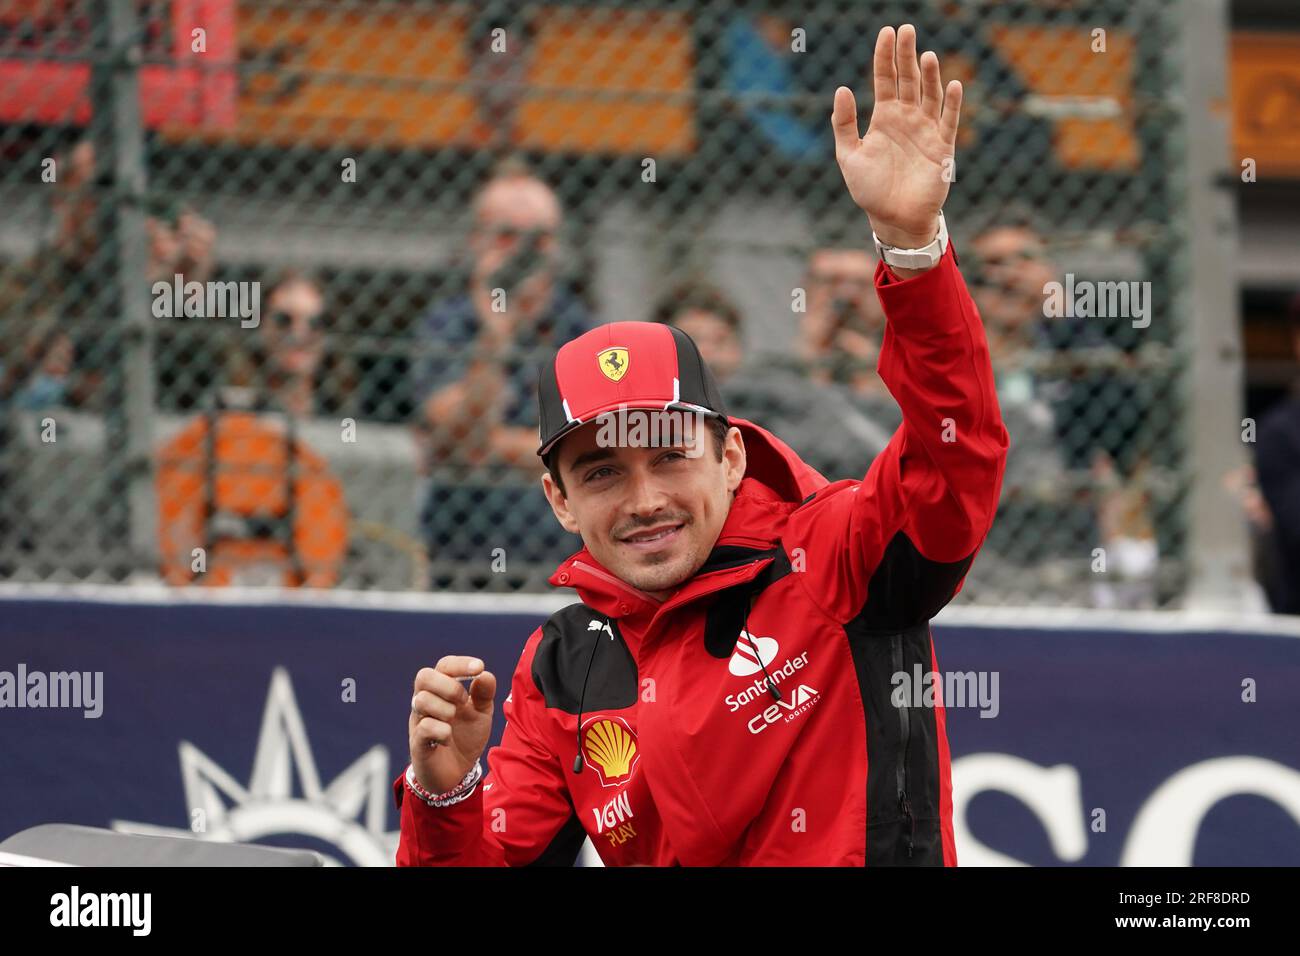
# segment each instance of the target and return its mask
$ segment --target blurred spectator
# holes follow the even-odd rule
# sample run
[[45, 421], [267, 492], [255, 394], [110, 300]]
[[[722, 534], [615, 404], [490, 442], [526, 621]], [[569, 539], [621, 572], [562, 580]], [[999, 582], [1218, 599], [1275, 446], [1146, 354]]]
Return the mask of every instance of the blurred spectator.
[[[986, 540], [985, 551], [1005, 574], [1046, 571], [1054, 560], [1081, 563], [1090, 556], [1076, 542], [1105, 546], [1097, 509], [1083, 490], [1073, 494], [1061, 480], [1065, 472], [1053, 407], [1048, 397], [1057, 383], [1034, 374], [1033, 359], [1048, 354], [1044, 323], [1044, 285], [1056, 278], [1056, 269], [1048, 259], [1043, 234], [1031, 212], [999, 205], [991, 214], [970, 216], [970, 221], [985, 224], [969, 245], [956, 244], [988, 339], [1001, 411], [1011, 440], [998, 516]], [[1077, 601], [1106, 602], [1113, 596], [1108, 583], [1099, 591], [1090, 577], [1077, 593]], [[1026, 541], [1023, 529], [1042, 526], [1050, 530]]]
[[92, 187], [96, 176], [94, 144], [89, 140], [81, 140], [73, 145], [64, 156], [56, 159], [57, 186], [52, 197], [53, 227], [49, 250], [61, 262], [80, 267], [88, 265], [98, 246], [96, 224], [96, 205]]
[[34, 407], [42, 403], [79, 407], [89, 405], [101, 379], [85, 359], [94, 338], [75, 326], [94, 314], [97, 293], [105, 280], [93, 260], [96, 250], [96, 211], [91, 189], [94, 178], [94, 153], [91, 144], [83, 139], [56, 157], [57, 182], [50, 187], [51, 228], [41, 248], [26, 260], [0, 266], [0, 406]]
[[984, 229], [970, 245], [971, 290], [982, 319], [989, 344], [1002, 414], [1012, 440], [1004, 481], [1007, 489], [1048, 488], [1059, 480], [1064, 468], [1052, 406], [1046, 394], [1049, 385], [1034, 374], [1031, 361], [1035, 354], [1043, 354], [1044, 286], [1056, 278], [1056, 270], [1048, 258], [1042, 236], [1030, 221], [1011, 219]]
[[[565, 284], [560, 273], [559, 238], [563, 215], [555, 192], [520, 163], [507, 161], [499, 167], [473, 200], [469, 287], [464, 293], [436, 304], [422, 324], [422, 345], [438, 350], [421, 362], [416, 385], [419, 401], [417, 435], [425, 455], [425, 470], [445, 469], [433, 475], [423, 517], [432, 558], [487, 562], [492, 539], [535, 541], [523, 560], [558, 563], [578, 540], [557, 528], [536, 479], [540, 466], [536, 453], [538, 433], [535, 393], [541, 358], [594, 324], [584, 304]], [[513, 522], [530, 529], [530, 535], [509, 534]]]
[[[1120, 387], [1113, 373], [1090, 371], [1061, 382], [1034, 372], [1035, 361], [1060, 350], [1105, 344], [1100, 333], [1085, 320], [1053, 319], [1050, 324], [1044, 316], [1045, 286], [1059, 277], [1042, 237], [1045, 233], [1033, 213], [1011, 203], [974, 238], [967, 257], [973, 295], [988, 337], [1001, 409], [1011, 440], [998, 519], [988, 538], [988, 546], [1004, 560], [1031, 566], [1055, 557], [1082, 562], [1076, 541], [1090, 539], [1104, 550], [1104, 566], [1093, 557], [1089, 564], [1098, 575], [1090, 589], [1092, 602], [1100, 607], [1154, 607], [1159, 549], [1152, 515], [1153, 503], [1148, 486], [1151, 463], [1127, 434], [1110, 443], [1095, 440], [1093, 421], [1098, 396]], [[1091, 493], [1071, 494], [1065, 476], [1071, 466]], [[1049, 530], [1026, 547], [1022, 529], [1038, 526]], [[1066, 435], [1077, 454], [1068, 463], [1061, 447]]]
[[255, 329], [239, 329], [236, 335], [252, 339], [245, 347], [231, 351], [227, 371], [228, 385], [253, 390], [255, 406], [273, 408], [299, 418], [345, 413], [356, 382], [350, 360], [327, 349], [325, 298], [319, 283], [304, 272], [290, 270], [272, 280], [261, 309], [260, 321]]
[[[869, 96], [874, 42], [879, 26], [871, 4], [757, 5], [768, 9], [748, 11], [740, 3], [720, 31], [701, 16], [696, 27], [697, 69], [702, 87], [724, 92], [717, 116], [712, 115], [707, 100], [701, 103], [701, 133], [736, 161], [712, 172], [725, 177], [731, 168], [747, 178], [769, 173], [775, 163], [797, 184], [829, 154], [826, 95], [842, 82]], [[1015, 157], [1015, 168], [1048, 172], [1058, 168], [1054, 120], [1027, 110], [1005, 110], [993, 105], [1000, 96], [1017, 103], [1036, 92], [1020, 69], [1005, 59], [1007, 45], [1001, 34], [1005, 23], [1018, 17], [1015, 11], [997, 12], [1007, 5], [926, 1], [905, 5], [924, 48], [934, 50], [945, 65], [945, 75], [961, 81], [966, 92], [958, 141], [959, 152], [977, 144], [979, 156]], [[1013, 199], [1025, 187], [1022, 175], [987, 177], [980, 185], [981, 197]], [[971, 198], [953, 194], [953, 204], [959, 207]], [[862, 65], [856, 77], [851, 67], [852, 63]]]
[[694, 339], [715, 374], [730, 414], [756, 422], [781, 436], [813, 466], [835, 478], [862, 471], [889, 440], [889, 432], [880, 422], [867, 419], [844, 386], [811, 383], [806, 363], [775, 359], [747, 360], [743, 344], [743, 320], [738, 308], [717, 289], [692, 279], [667, 292], [653, 310], [652, 320], [679, 327]]
[[808, 62], [806, 37], [801, 50], [795, 51], [794, 21], [772, 14], [736, 15], [727, 25], [723, 40], [726, 59], [726, 89], [735, 99], [737, 108], [763, 139], [783, 157], [793, 160], [818, 160], [824, 156], [825, 148], [823, 124], [806, 117], [800, 95], [825, 88], [826, 80], [823, 76], [809, 77], [803, 67]]
[[[41, 368], [47, 376], [54, 367], [63, 386], [57, 390], [60, 403], [100, 411], [105, 400], [101, 387], [112, 362], [112, 337], [83, 323], [105, 319], [104, 293], [116, 274], [110, 249], [101, 242], [102, 211], [97, 200], [96, 156], [92, 141], [82, 138], [56, 158], [57, 183], [52, 184], [50, 231], [41, 249], [27, 260], [0, 270], [0, 322], [3, 332], [0, 356], [7, 387], [14, 392], [27, 387], [12, 377], [20, 371]], [[146, 205], [147, 258], [141, 282], [148, 284], [180, 274], [188, 281], [206, 281], [213, 275], [215, 231], [210, 223], [195, 212], [173, 201], [154, 197]], [[186, 373], [199, 384], [188, 392], [190, 403], [212, 376], [210, 360], [205, 378], [201, 363], [204, 348], [188, 342], [181, 348], [168, 350], [165, 329], [157, 349], [161, 404], [172, 398], [169, 385], [177, 376], [168, 364], [180, 360], [192, 366]], [[42, 351], [39, 340], [9, 332], [8, 328], [30, 328], [36, 318], [57, 326], [62, 334], [54, 340], [56, 353], [32, 366], [31, 350]], [[47, 379], [38, 386], [39, 393], [51, 396], [55, 391]], [[26, 360], [14, 353], [28, 353]]]
[[[93, 142], [83, 139], [71, 147], [62, 163], [55, 166], [60, 170], [59, 186], [52, 201], [54, 228], [50, 247], [58, 259], [79, 268], [87, 267], [100, 249], [99, 212], [93, 187], [96, 181], [96, 156]], [[166, 197], [151, 197], [147, 202], [146, 230], [149, 244], [145, 278], [150, 283], [180, 273], [189, 281], [207, 281], [213, 272], [213, 255], [216, 233], [212, 225], [192, 210]]]
[[422, 423], [428, 430], [428, 449], [434, 461], [509, 463], [531, 469], [536, 465], [537, 424], [535, 402], [536, 364], [544, 354], [593, 325], [585, 305], [560, 281], [557, 238], [562, 220], [561, 207], [552, 189], [517, 163], [504, 163], [474, 198], [472, 230], [468, 244], [472, 260], [469, 290], [435, 305], [422, 324], [423, 344], [439, 351], [422, 363], [417, 378]]
[[885, 324], [885, 315], [875, 289], [876, 256], [864, 247], [836, 244], [816, 248], [809, 257], [806, 276], [807, 306], [801, 329], [803, 356], [809, 367], [812, 380], [817, 383], [843, 385], [860, 398], [888, 398], [888, 391], [876, 370]]
[[1100, 541], [1105, 555], [1105, 573], [1093, 583], [1093, 604], [1105, 608], [1150, 609], [1155, 607], [1157, 598], [1155, 577], [1159, 556], [1155, 527], [1151, 518], [1153, 501], [1148, 487], [1149, 461], [1143, 457], [1127, 480], [1121, 480], [1111, 459], [1103, 452], [1097, 452], [1092, 471], [1097, 498], [1096, 518]]
[[1272, 514], [1259, 486], [1256, 466], [1252, 462], [1234, 469], [1223, 476], [1222, 487], [1241, 507], [1247, 522], [1251, 564], [1258, 591], [1246, 595], [1247, 607], [1255, 611], [1265, 611], [1276, 608], [1278, 602], [1273, 596], [1280, 571], [1274, 538]]
[[[0, 346], [0, 493], [0, 577], [12, 573], [13, 566], [9, 563], [18, 552], [31, 552], [35, 546], [35, 532], [30, 521], [30, 504], [23, 483], [13, 480], [24, 463], [17, 439], [17, 422], [10, 411], [35, 411], [66, 405], [70, 402], [74, 353], [72, 339], [56, 325], [43, 318], [37, 318], [36, 326], [7, 349]], [[2, 324], [7, 333], [10, 322]]]
[[901, 411], [876, 370], [886, 319], [875, 288], [876, 257], [870, 245], [870, 230], [866, 222], [855, 216], [842, 223], [837, 231], [827, 232], [808, 256], [804, 281], [807, 299], [799, 330], [799, 353], [803, 372], [809, 380], [807, 413], [823, 447], [813, 453], [814, 464], [832, 479], [861, 475], [871, 460], [883, 449], [902, 420]]
[[[106, 374], [118, 360], [114, 353], [116, 339], [107, 326], [113, 314], [105, 297], [116, 277], [111, 250], [101, 239], [105, 210], [97, 200], [98, 181], [94, 143], [83, 137], [55, 156], [56, 181], [49, 185], [50, 224], [38, 250], [24, 261], [0, 264], [0, 450], [16, 448], [10, 411], [62, 406], [101, 412], [107, 399], [104, 387]], [[138, 280], [145, 284], [180, 272], [201, 281], [210, 276], [214, 235], [211, 225], [190, 210], [153, 201], [145, 221], [148, 237], [145, 273]], [[0, 455], [0, 552], [11, 554], [11, 537], [19, 550], [31, 550], [31, 531], [27, 528], [28, 511], [9, 477], [20, 464], [16, 455]], [[160, 373], [165, 354], [158, 352]]]
[[[1272, 409], [1259, 425], [1256, 444], [1256, 466], [1259, 488], [1267, 508], [1271, 534], [1271, 574], [1265, 585], [1271, 607], [1278, 613], [1300, 614], [1300, 376], [1292, 395]], [[1289, 317], [1296, 358], [1300, 361], [1300, 294], [1290, 302]]]
[[[256, 327], [226, 326], [236, 346], [227, 351], [225, 378], [210, 409], [191, 418], [158, 452], [156, 480], [159, 508], [159, 536], [165, 580], [173, 584], [331, 587], [337, 582], [349, 541], [349, 520], [342, 485], [325, 460], [291, 426], [258, 413], [271, 411], [299, 419], [337, 413], [340, 386], [353, 382], [346, 360], [333, 358], [327, 347], [324, 319], [326, 300], [319, 282], [304, 272], [292, 269], [269, 281]], [[199, 575], [192, 569], [190, 553], [196, 542], [206, 550], [209, 566]]]
[[214, 252], [216, 232], [212, 224], [187, 207], [166, 198], [154, 198], [145, 205], [150, 215], [145, 220], [149, 247], [147, 266], [147, 278], [150, 284], [159, 280], [171, 280], [174, 275], [180, 274], [185, 282], [206, 282], [212, 277], [215, 266]]
[[93, 174], [93, 154], [85, 142], [55, 156], [59, 182], [50, 187], [51, 230], [40, 247], [31, 257], [17, 262], [0, 262], [0, 556], [0, 575], [10, 575], [16, 554], [33, 552], [38, 534], [31, 522], [31, 507], [18, 476], [27, 463], [19, 452], [19, 419], [11, 412], [36, 410], [49, 406], [84, 406], [94, 383], [79, 364], [75, 337], [68, 329], [89, 312], [96, 285], [96, 274], [88, 267], [87, 236], [93, 235], [93, 204], [87, 214], [86, 197]]
[[[653, 310], [651, 321], [667, 324], [681, 329], [696, 343], [723, 393], [724, 401], [729, 401], [728, 391], [744, 361], [743, 320], [738, 308], [719, 290], [701, 281], [689, 280], [672, 289], [662, 297]], [[728, 412], [741, 417], [750, 417], [729, 405]]]
[[[195, 319], [182, 314], [156, 323], [155, 351], [158, 382], [156, 401], [160, 409], [172, 411], [193, 409], [220, 377], [222, 353], [219, 331], [206, 319]], [[206, 220], [190, 209], [164, 197], [151, 199], [146, 206], [150, 214], [146, 220], [149, 255], [147, 265], [147, 282], [165, 281], [170, 284], [178, 274], [184, 283], [211, 281], [215, 270], [215, 228]]]
[[69, 404], [74, 358], [74, 349], [71, 337], [55, 325], [42, 323], [22, 338], [20, 357], [11, 359], [8, 364], [0, 361], [0, 409], [11, 408], [33, 410]]

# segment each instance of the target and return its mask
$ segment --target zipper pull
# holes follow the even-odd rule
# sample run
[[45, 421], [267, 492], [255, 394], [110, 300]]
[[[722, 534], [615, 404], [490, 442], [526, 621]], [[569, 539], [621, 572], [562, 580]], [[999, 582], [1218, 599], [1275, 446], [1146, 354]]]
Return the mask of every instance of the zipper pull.
[[899, 791], [899, 802], [901, 811], [907, 819], [909, 829], [907, 847], [907, 856], [909, 859], [913, 856], [914, 842], [914, 818], [912, 814], [912, 810], [905, 791]]

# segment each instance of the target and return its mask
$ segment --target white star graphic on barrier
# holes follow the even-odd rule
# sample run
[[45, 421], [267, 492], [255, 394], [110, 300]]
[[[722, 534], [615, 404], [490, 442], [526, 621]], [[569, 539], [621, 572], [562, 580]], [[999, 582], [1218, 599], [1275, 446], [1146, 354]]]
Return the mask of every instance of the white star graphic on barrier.
[[[374, 745], [326, 786], [322, 786], [287, 669], [277, 666], [272, 675], [249, 785], [242, 785], [191, 742], [180, 741], [179, 751], [186, 805], [194, 830], [127, 821], [111, 821], [115, 831], [148, 835], [180, 836], [224, 842], [253, 842], [271, 835], [302, 834], [332, 844], [357, 865], [393, 865], [399, 833], [384, 831], [390, 788], [388, 751], [383, 745]], [[328, 864], [339, 865], [340, 861], [327, 857]], [[295, 778], [301, 796], [294, 795]]]

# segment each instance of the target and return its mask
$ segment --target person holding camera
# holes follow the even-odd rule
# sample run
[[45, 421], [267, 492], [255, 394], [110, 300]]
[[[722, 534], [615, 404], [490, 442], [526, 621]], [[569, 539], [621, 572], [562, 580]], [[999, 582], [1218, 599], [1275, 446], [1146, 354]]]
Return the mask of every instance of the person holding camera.
[[537, 426], [531, 399], [536, 386], [536, 356], [587, 330], [593, 324], [584, 303], [566, 288], [559, 275], [558, 236], [562, 218], [560, 203], [550, 187], [517, 162], [509, 161], [500, 165], [473, 200], [473, 224], [468, 243], [471, 257], [469, 288], [457, 296], [436, 303], [421, 325], [423, 341], [434, 350], [418, 366], [416, 381], [420, 417], [434, 461], [462, 464], [532, 464]]
[[[587, 331], [593, 324], [587, 308], [561, 277], [558, 235], [564, 214], [553, 190], [520, 163], [510, 160], [499, 165], [474, 198], [468, 289], [435, 305], [420, 327], [427, 354], [418, 365], [416, 437], [430, 482], [420, 520], [432, 560], [475, 563], [491, 551], [480, 546], [483, 531], [507, 525], [532, 526], [548, 523], [549, 508], [536, 487], [533, 473], [538, 420], [534, 401], [539, 361], [562, 343]], [[549, 563], [571, 550], [568, 536], [559, 533], [535, 538], [516, 557]], [[434, 586], [451, 582], [435, 575]]]

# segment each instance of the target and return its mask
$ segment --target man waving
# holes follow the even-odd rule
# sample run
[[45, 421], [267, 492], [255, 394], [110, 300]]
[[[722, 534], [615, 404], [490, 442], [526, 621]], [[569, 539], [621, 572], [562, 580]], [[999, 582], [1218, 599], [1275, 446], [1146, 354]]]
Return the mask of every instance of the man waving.
[[[775, 436], [752, 422], [728, 417], [711, 374], [691, 339], [669, 326], [623, 322], [602, 326], [567, 343], [543, 371], [539, 387], [543, 486], [557, 519], [586, 546], [558, 567], [550, 582], [576, 590], [579, 601], [556, 613], [527, 639], [505, 701], [503, 741], [481, 761], [493, 721], [496, 680], [476, 658], [447, 657], [416, 675], [409, 724], [411, 764], [394, 788], [401, 810], [400, 865], [487, 865], [570, 864], [587, 836], [608, 865], [956, 865], [943, 704], [894, 698], [895, 675], [938, 670], [928, 621], [959, 589], [995, 515], [1007, 450], [984, 332], [956, 264], [943, 217], [960, 110], [961, 84], [942, 85], [936, 55], [917, 56], [913, 27], [881, 30], [874, 57], [875, 105], [868, 133], [860, 138], [853, 93], [837, 89], [832, 118], [837, 159], [853, 199], [867, 215], [882, 261], [874, 278], [887, 323], [877, 368], [904, 415], [902, 424], [862, 477], [829, 483]], [[608, 425], [667, 415], [691, 415], [705, 427], [682, 441], [633, 440], [659, 431]]]

